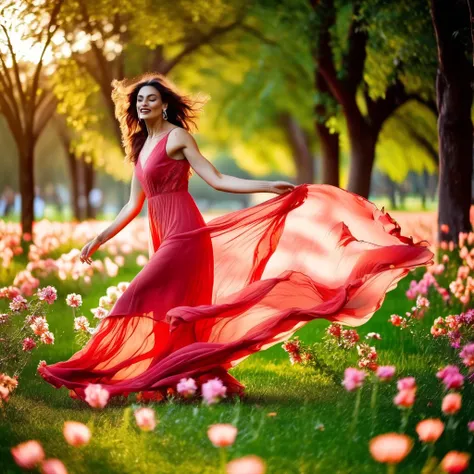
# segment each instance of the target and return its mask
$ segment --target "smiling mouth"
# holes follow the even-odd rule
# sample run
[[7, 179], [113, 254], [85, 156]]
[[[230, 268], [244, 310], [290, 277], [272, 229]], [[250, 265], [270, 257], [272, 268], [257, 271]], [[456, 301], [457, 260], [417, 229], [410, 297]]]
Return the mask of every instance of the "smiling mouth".
[[140, 113], [147, 113], [152, 111], [149, 109], [140, 109]]

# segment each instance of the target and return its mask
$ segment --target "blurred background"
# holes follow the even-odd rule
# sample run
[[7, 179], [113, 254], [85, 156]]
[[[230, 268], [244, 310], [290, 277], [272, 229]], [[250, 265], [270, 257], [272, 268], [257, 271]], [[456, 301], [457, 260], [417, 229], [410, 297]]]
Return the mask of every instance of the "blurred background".
[[[223, 173], [245, 178], [290, 180], [295, 183], [324, 183], [342, 187], [362, 195], [391, 210], [440, 211], [440, 222], [450, 224], [454, 236], [469, 225], [468, 213], [472, 198], [472, 34], [470, 2], [452, 0], [450, 15], [446, 15], [447, 2], [363, 0], [205, 1], [85, 0], [28, 1], [1, 1], [0, 60], [0, 218], [21, 223], [24, 232], [31, 232], [33, 222], [45, 218], [58, 221], [113, 218], [128, 200], [132, 164], [126, 163], [111, 95], [111, 81], [152, 71], [167, 75], [183, 93], [211, 96], [201, 115], [195, 136], [202, 153]], [[189, 189], [203, 213], [216, 214], [248, 206], [268, 197], [216, 192], [194, 173]]]

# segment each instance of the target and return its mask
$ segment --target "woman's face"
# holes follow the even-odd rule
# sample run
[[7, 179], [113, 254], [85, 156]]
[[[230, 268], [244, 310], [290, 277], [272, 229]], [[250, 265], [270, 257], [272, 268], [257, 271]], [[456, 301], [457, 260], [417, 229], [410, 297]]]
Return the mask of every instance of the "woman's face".
[[139, 119], [149, 120], [159, 118], [157, 117], [162, 117], [162, 113], [163, 109], [166, 109], [166, 104], [163, 104], [160, 93], [155, 87], [148, 85], [142, 87], [139, 91], [137, 98], [137, 113]]

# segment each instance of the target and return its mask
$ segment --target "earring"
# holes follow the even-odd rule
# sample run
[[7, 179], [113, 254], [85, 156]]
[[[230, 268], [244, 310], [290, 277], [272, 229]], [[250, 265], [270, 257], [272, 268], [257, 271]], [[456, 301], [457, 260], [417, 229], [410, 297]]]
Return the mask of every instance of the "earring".
[[164, 120], [168, 120], [168, 116], [166, 110], [167, 109], [163, 109], [163, 116]]

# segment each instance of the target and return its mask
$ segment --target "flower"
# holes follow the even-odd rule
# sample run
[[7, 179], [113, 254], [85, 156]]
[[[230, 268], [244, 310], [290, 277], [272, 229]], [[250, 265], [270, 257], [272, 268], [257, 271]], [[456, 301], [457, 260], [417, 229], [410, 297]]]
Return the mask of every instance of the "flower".
[[41, 466], [41, 470], [42, 474], [67, 474], [67, 471], [63, 463], [58, 459], [54, 458], [50, 458], [42, 462]]
[[35, 334], [39, 336], [48, 331], [49, 327], [45, 317], [37, 316], [35, 316], [31, 318], [31, 322], [30, 327], [34, 333]]
[[227, 389], [219, 378], [214, 378], [203, 384], [202, 383], [201, 390], [202, 396], [205, 402], [209, 405], [218, 402], [221, 398], [225, 396]]
[[154, 430], [156, 426], [155, 413], [153, 409], [147, 407], [143, 407], [134, 411], [134, 413], [137, 425], [141, 430], [146, 431], [150, 431]]
[[456, 413], [460, 410], [462, 403], [462, 399], [460, 393], [449, 393], [443, 398], [442, 405], [442, 411], [448, 415], [452, 415]]
[[468, 431], [473, 434], [474, 434], [474, 420], [469, 422], [468, 421], [467, 428], [468, 426]]
[[28, 337], [24, 339], [23, 338], [22, 346], [22, 350], [25, 351], [31, 351], [35, 346], [36, 348], [36, 343], [33, 338]]
[[13, 298], [9, 305], [10, 309], [15, 312], [17, 312], [25, 310], [28, 308], [28, 302], [23, 296], [19, 295]]
[[234, 459], [227, 464], [226, 469], [227, 474], [264, 474], [266, 470], [266, 466], [264, 461], [259, 457], [255, 455], [248, 455], [241, 458]]
[[11, 449], [12, 456], [17, 465], [24, 469], [32, 469], [45, 458], [45, 454], [41, 444], [35, 440], [31, 440], [19, 444]]
[[465, 345], [459, 355], [463, 360], [464, 365], [467, 367], [474, 367], [474, 343], [470, 343], [466, 345]]
[[350, 329], [346, 330], [342, 330], [342, 337], [344, 341], [343, 345], [347, 348], [351, 348], [360, 340], [360, 336], [359, 335], [355, 329]]
[[420, 441], [427, 443], [432, 443], [436, 442], [444, 431], [444, 423], [439, 419], [425, 419], [417, 424], [416, 431], [419, 437]]
[[342, 328], [341, 324], [337, 323], [331, 323], [329, 327], [327, 328], [327, 332], [330, 336], [331, 335], [336, 338], [340, 338], [342, 334]]
[[197, 389], [196, 383], [194, 379], [192, 378], [182, 378], [178, 384], [177, 385], [177, 392], [181, 395], [186, 398], [190, 397], [194, 395]]
[[89, 443], [91, 437], [91, 433], [89, 428], [84, 424], [79, 422], [71, 421], [67, 421], [64, 423], [63, 434], [67, 443], [72, 446], [80, 446], [85, 445]]
[[469, 466], [470, 454], [468, 453], [456, 451], [449, 451], [441, 461], [441, 466], [444, 471], [450, 474], [455, 474], [460, 473], [466, 470]]
[[[0, 385], [0, 400], [2, 400], [6, 402], [9, 398], [10, 392], [8, 388], [2, 385]], [[1, 406], [1, 402], [0, 404]]]
[[382, 381], [388, 381], [395, 375], [396, 369], [394, 366], [379, 366], [376, 371], [376, 376]]
[[67, 305], [71, 307], [76, 308], [82, 305], [82, 296], [78, 294], [72, 293], [67, 295], [66, 300]]
[[99, 306], [99, 307], [91, 309], [92, 314], [93, 312], [94, 317], [101, 320], [107, 316], [108, 315], [108, 311], [105, 309]]
[[412, 407], [415, 401], [415, 396], [416, 390], [414, 389], [403, 389], [395, 396], [393, 400], [395, 405], [396, 405], [400, 408], [408, 408]]
[[100, 384], [89, 384], [85, 390], [85, 396], [86, 394], [85, 400], [91, 407], [96, 408], [101, 408], [105, 407], [108, 401], [109, 397], [109, 393], [105, 388], [104, 390]]
[[88, 319], [84, 316], [79, 316], [74, 319], [74, 330], [77, 331], [88, 331], [90, 324]]
[[209, 427], [207, 433], [210, 440], [212, 444], [216, 447], [226, 447], [232, 445], [234, 442], [238, 431], [236, 427], [231, 424], [214, 424]]
[[437, 372], [436, 376], [442, 381], [445, 386], [446, 390], [453, 389], [457, 389], [462, 387], [464, 382], [464, 376], [459, 372], [459, 368], [454, 365], [449, 365]]
[[399, 327], [402, 325], [403, 319], [402, 317], [396, 314], [392, 314], [390, 317], [389, 322], [391, 322], [393, 326], [398, 327]]
[[366, 376], [366, 372], [353, 368], [346, 368], [344, 374], [344, 379], [342, 384], [346, 389], [348, 391], [353, 391], [361, 387]]
[[41, 301], [45, 301], [49, 304], [53, 304], [54, 302], [57, 298], [57, 291], [54, 287], [50, 286], [46, 286], [45, 288], [39, 289], [37, 293], [38, 297]]
[[364, 337], [367, 339], [373, 339], [380, 340], [382, 339], [380, 334], [375, 332], [370, 332]]
[[42, 343], [47, 344], [54, 344], [54, 334], [49, 331], [47, 331], [42, 334], [41, 333], [40, 339]]
[[386, 433], [372, 438], [369, 443], [369, 449], [372, 456], [376, 461], [381, 463], [398, 464], [406, 457], [411, 450], [413, 445], [413, 440], [409, 437], [407, 435], [394, 433]]
[[414, 377], [404, 377], [406, 378], [399, 379], [397, 382], [397, 387], [399, 391], [406, 389], [415, 389], [416, 391], [416, 381]]

